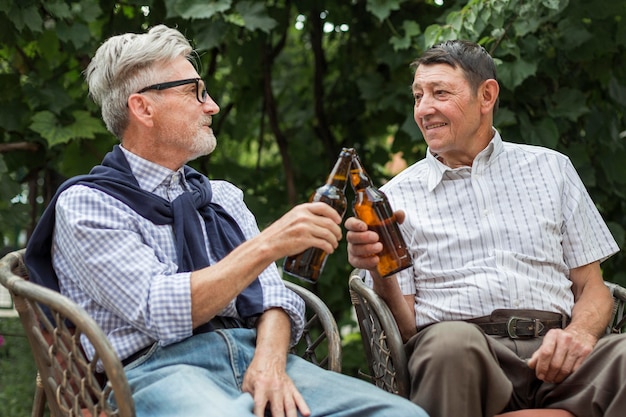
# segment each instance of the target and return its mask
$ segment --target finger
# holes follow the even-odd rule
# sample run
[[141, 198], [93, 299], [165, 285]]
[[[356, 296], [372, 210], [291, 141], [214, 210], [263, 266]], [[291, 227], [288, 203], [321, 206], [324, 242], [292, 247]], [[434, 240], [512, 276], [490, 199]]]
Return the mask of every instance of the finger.
[[[274, 398], [270, 403], [270, 409], [272, 417], [285, 417], [285, 409], [286, 411], [285, 403], [283, 403], [282, 399]], [[286, 414], [290, 417], [289, 414]], [[292, 406], [293, 408], [293, 404], [292, 402]]]
[[535, 370], [535, 373], [538, 379], [545, 380], [547, 374], [550, 368], [551, 359], [556, 347], [556, 338], [550, 335], [550, 331], [544, 338], [541, 345], [538, 350], [533, 353], [528, 363], [529, 367]]
[[268, 405], [268, 401], [267, 398], [259, 399], [255, 394], [254, 401], [254, 413], [255, 417], [263, 417], [265, 416], [265, 412]]
[[[326, 217], [316, 215], [312, 215], [312, 211], [300, 209], [296, 210], [290, 218], [285, 220], [282, 227], [273, 229], [275, 235], [274, 239], [278, 239], [288, 242], [289, 254], [298, 253], [307, 248], [314, 247], [318, 248], [328, 253], [332, 253], [338, 246], [339, 242], [342, 238], [342, 230], [339, 224]], [[268, 228], [264, 231], [268, 232]]]
[[552, 378], [549, 374], [546, 381], [550, 382], [555, 383], [560, 383], [565, 379], [572, 373], [574, 364], [576, 360], [573, 355], [567, 354], [562, 364], [557, 367], [555, 365], [555, 374]]
[[348, 244], [348, 252], [349, 256], [352, 256], [358, 258], [365, 258], [369, 257], [376, 256], [382, 251], [383, 246], [381, 242], [376, 242], [372, 244], [360, 245]]
[[353, 257], [349, 256], [348, 261], [351, 266], [355, 268], [372, 271], [376, 269], [380, 261], [379, 257], [375, 256], [365, 257]]
[[544, 380], [548, 382], [556, 382], [561, 376], [563, 370], [563, 366], [567, 357], [567, 350], [562, 348], [557, 340], [554, 351], [547, 365], [547, 369], [544, 375]]
[[368, 230], [368, 227], [366, 223], [359, 219], [355, 217], [350, 217], [345, 221], [344, 226], [348, 231], [359, 232], [363, 232]]
[[328, 227], [320, 226], [322, 227], [316, 227], [311, 230], [311, 239], [313, 239], [313, 243], [311, 246], [318, 247], [328, 253], [333, 253], [336, 248], [337, 248], [342, 237], [342, 233], [341, 228], [337, 225], [328, 226]]
[[[341, 221], [341, 216], [333, 209], [328, 204], [318, 202], [309, 204], [311, 208], [310, 213], [315, 214], [312, 216], [306, 216], [300, 220], [303, 223], [309, 220], [309, 225], [313, 227], [312, 232], [311, 233], [315, 236], [329, 241], [329, 242], [341, 240], [342, 236]], [[330, 239], [326, 232], [331, 231], [334, 236]]]
[[402, 210], [398, 210], [394, 212], [394, 214], [396, 217], [396, 219], [397, 223], [401, 224], [404, 222], [405, 218], [405, 212]]
[[559, 373], [554, 377], [554, 382], [561, 382], [578, 369], [591, 352], [595, 344], [594, 341], [587, 340], [579, 334], [570, 330], [557, 331], [555, 330], [560, 337], [558, 338], [557, 347], [561, 346], [561, 349], [565, 351], [565, 356], [563, 362], [560, 367]]
[[342, 216], [333, 208], [329, 205], [325, 203], [321, 202], [313, 202], [311, 203], [304, 203], [303, 206], [307, 207], [310, 211], [312, 213], [316, 215], [326, 217], [332, 220], [336, 224], [340, 224], [342, 220]]
[[377, 233], [373, 231], [367, 230], [365, 231], [361, 231], [357, 232], [353, 231], [348, 231], [346, 234], [347, 242], [356, 245], [368, 245], [373, 244], [379, 241], [379, 237]]
[[[308, 417], [312, 414], [306, 402], [298, 390], [294, 394], [294, 399], [297, 409], [303, 417]], [[296, 417], [297, 415], [294, 410], [294, 412], [293, 416], [290, 415], [289, 417]]]

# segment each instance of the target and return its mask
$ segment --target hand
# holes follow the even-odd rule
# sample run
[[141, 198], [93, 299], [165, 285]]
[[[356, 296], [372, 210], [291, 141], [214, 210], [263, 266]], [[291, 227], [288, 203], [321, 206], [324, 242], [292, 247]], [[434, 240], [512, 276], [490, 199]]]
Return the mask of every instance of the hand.
[[[344, 225], [348, 231], [346, 235], [348, 246], [348, 261], [354, 268], [366, 269], [372, 272], [376, 272], [376, 267], [379, 261], [378, 253], [382, 251], [383, 247], [376, 232], [369, 230], [367, 224], [355, 217], [351, 217], [346, 220]], [[399, 224], [403, 223], [405, 216], [404, 211], [400, 210], [394, 213]]]
[[542, 343], [538, 350], [534, 352], [527, 365], [535, 371], [537, 378], [543, 381], [551, 383], [560, 383], [572, 373], [577, 370], [593, 349], [598, 339], [591, 334], [570, 329], [552, 329], [545, 335]]
[[276, 249], [276, 259], [286, 256], [298, 254], [311, 247], [319, 248], [330, 254], [337, 248], [342, 237], [341, 224], [341, 217], [335, 210], [326, 203], [315, 202], [313, 203], [304, 203], [296, 206], [264, 230], [261, 234], [266, 241]]
[[254, 399], [254, 413], [256, 417], [264, 417], [266, 408], [269, 406], [272, 417], [297, 417], [297, 410], [302, 416], [306, 417], [310, 415], [310, 410], [300, 393], [296, 388], [292, 381], [285, 371], [285, 361], [278, 358], [274, 360], [265, 358], [264, 360], [253, 360], [250, 365], [244, 376], [242, 387], [242, 391], [250, 393]]

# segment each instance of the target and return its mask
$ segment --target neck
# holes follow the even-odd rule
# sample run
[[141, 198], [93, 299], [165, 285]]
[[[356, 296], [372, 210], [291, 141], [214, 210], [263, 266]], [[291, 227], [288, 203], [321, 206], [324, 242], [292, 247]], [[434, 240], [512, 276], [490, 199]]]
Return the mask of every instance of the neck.
[[176, 171], [182, 167], [187, 161], [184, 156], [179, 154], [175, 149], [168, 148], [166, 149], [155, 141], [152, 144], [146, 141], [126, 139], [123, 142], [123, 147], [130, 152], [144, 159], [167, 168], [173, 171]]
[[484, 134], [476, 133], [474, 141], [467, 141], [471, 144], [465, 149], [454, 152], [445, 152], [441, 153], [431, 152], [434, 157], [442, 163], [447, 166], [454, 169], [455, 168], [466, 166], [471, 167], [476, 156], [488, 146], [495, 134], [494, 130], [490, 127], [488, 133]]

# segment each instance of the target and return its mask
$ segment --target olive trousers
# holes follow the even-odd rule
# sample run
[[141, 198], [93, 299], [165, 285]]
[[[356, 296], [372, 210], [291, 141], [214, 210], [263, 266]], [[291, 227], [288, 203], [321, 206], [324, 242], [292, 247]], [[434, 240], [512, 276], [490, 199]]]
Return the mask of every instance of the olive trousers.
[[583, 363], [580, 368], [559, 384], [547, 383], [537, 379], [533, 370], [527, 366], [527, 361], [540, 345], [543, 338], [519, 339], [487, 336], [476, 324], [452, 321], [432, 325], [422, 330], [404, 345], [407, 353], [411, 385], [410, 399], [421, 406], [432, 417], [491, 417], [502, 412], [531, 408], [548, 408], [565, 409], [580, 417], [623, 417], [626, 409], [626, 334], [608, 335], [600, 339], [592, 352]]

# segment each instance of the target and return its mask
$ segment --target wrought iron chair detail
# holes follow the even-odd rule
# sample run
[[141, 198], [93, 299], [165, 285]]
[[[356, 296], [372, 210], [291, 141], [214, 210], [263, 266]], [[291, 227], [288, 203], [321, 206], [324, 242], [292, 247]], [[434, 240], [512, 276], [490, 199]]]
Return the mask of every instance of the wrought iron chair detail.
[[[47, 406], [52, 417], [65, 416], [131, 417], [135, 415], [134, 404], [122, 364], [105, 335], [92, 318], [79, 306], [66, 296], [28, 281], [28, 273], [23, 261], [24, 249], [7, 254], [0, 261], [0, 284], [7, 288], [11, 294], [30, 345], [37, 369], [36, 388], [32, 412], [32, 417], [43, 417]], [[306, 301], [306, 324], [303, 337], [292, 351], [317, 365], [341, 373], [341, 344], [337, 325], [329, 309], [315, 294], [296, 284], [285, 281], [286, 285]], [[95, 358], [88, 360], [81, 347], [81, 338], [88, 338], [96, 350]], [[99, 360], [105, 369], [103, 375], [95, 371]], [[107, 400], [112, 393], [116, 407], [112, 406]]]
[[[410, 391], [410, 382], [408, 372], [407, 358], [399, 331], [391, 311], [382, 298], [363, 282], [361, 271], [356, 269], [351, 272], [349, 279], [350, 298], [355, 311], [369, 368], [365, 376], [382, 389], [408, 398]], [[606, 333], [626, 333], [626, 289], [614, 283], [605, 282], [614, 298], [614, 307], [612, 319]], [[565, 410], [522, 410], [508, 413], [501, 415], [506, 417], [541, 416], [573, 416]]]

